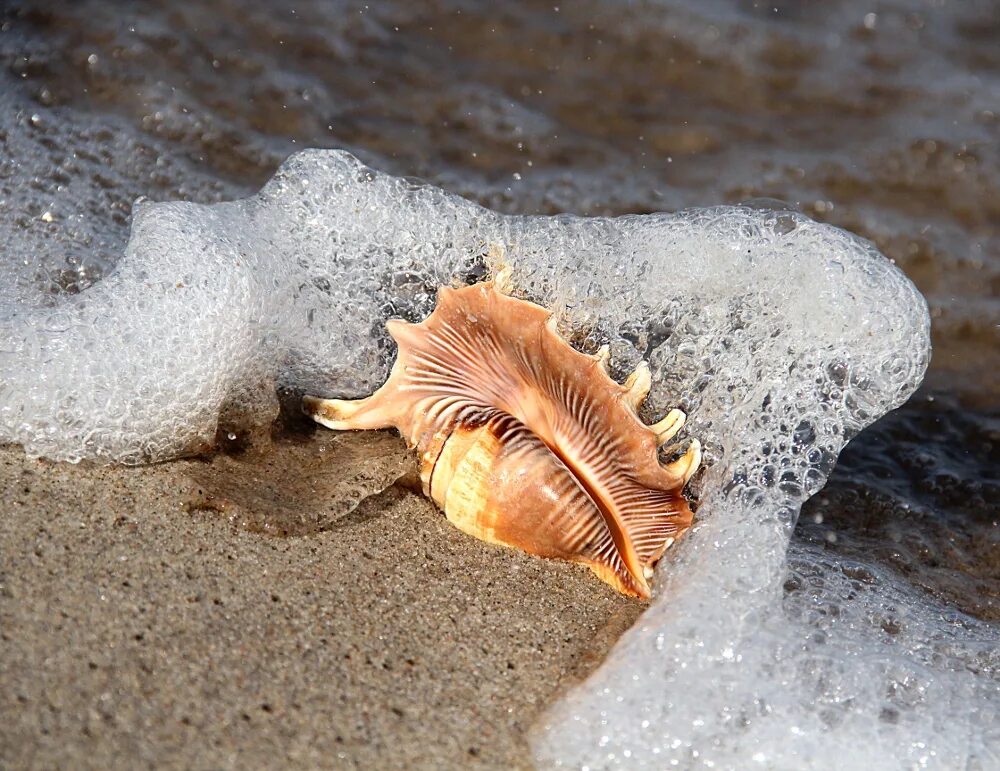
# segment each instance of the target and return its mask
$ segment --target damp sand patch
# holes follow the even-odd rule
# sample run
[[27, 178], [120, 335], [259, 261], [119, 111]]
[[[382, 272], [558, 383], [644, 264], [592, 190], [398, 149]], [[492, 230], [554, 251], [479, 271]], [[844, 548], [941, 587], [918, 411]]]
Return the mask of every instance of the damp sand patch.
[[[30, 460], [19, 447], [0, 447], [0, 497], [5, 525], [0, 532], [0, 756], [8, 764], [113, 768], [168, 759], [181, 766], [282, 764], [290, 766], [531, 767], [526, 731], [555, 694], [590, 673], [622, 630], [632, 624], [644, 605], [622, 598], [577, 566], [550, 562], [475, 542], [453, 529], [428, 501], [394, 481], [408, 453], [396, 437], [321, 436], [278, 440], [268, 449], [132, 468]], [[310, 454], [336, 466], [339, 457], [365, 471], [309, 486]], [[211, 494], [219, 508], [194, 504]]]

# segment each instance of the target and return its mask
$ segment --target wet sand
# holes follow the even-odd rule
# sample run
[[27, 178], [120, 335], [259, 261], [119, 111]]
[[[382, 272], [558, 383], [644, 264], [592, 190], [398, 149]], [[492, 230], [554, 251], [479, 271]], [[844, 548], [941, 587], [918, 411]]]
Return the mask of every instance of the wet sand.
[[395, 480], [412, 467], [400, 441], [382, 434], [366, 439], [326, 432], [307, 439], [283, 440], [264, 452], [130, 468], [68, 465], [27, 459], [16, 446], [0, 450], [0, 726], [0, 765], [5, 768], [274, 767], [386, 768], [531, 767], [524, 736], [536, 715], [563, 688], [593, 668], [620, 632], [634, 621], [643, 605], [618, 596], [581, 567], [537, 559], [473, 540], [453, 528], [430, 502]]

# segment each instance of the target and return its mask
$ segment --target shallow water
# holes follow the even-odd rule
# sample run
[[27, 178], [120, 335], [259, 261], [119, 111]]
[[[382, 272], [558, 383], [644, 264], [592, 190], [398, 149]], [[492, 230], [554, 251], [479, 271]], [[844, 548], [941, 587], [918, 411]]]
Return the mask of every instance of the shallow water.
[[[269, 178], [288, 154], [304, 147], [344, 147], [381, 170], [420, 177], [507, 213], [619, 214], [778, 198], [817, 218], [869, 237], [915, 281], [931, 307], [934, 357], [922, 390], [905, 406], [854, 438], [824, 491], [806, 505], [797, 528], [794, 546], [847, 566], [863, 585], [866, 569], [898, 578], [945, 607], [991, 623], [1000, 619], [1000, 270], [1000, 10], [994, 2], [768, 3], [756, 7], [718, 0], [690, 8], [680, 3], [524, 3], [491, 10], [474, 3], [298, 3], [293, 11], [282, 4], [237, 3], [81, 3], [55, 10], [18, 2], [0, 9], [1, 103], [6, 113], [0, 128], [0, 231], [9, 254], [37, 260], [38, 277], [58, 293], [79, 291], [107, 272], [123, 252], [134, 199], [213, 201], [250, 193]], [[794, 605], [797, 579], [794, 567], [785, 591]]]

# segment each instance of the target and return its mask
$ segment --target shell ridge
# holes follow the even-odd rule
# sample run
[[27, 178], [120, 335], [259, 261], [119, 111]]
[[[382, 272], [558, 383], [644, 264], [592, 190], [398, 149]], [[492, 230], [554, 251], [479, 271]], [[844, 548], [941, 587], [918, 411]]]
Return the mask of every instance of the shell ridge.
[[[601, 572], [589, 560], [600, 562], [605, 573], [613, 575], [632, 591], [642, 594], [646, 589], [644, 578], [632, 572], [625, 563], [613, 529], [614, 522], [609, 522], [592, 495], [573, 472], [546, 444], [525, 425], [512, 418], [526, 446], [527, 466], [535, 462], [529, 457], [536, 452], [544, 461], [552, 464], [551, 476], [555, 476], [557, 480], [552, 486], [558, 502], [553, 513], [548, 516], [548, 524], [559, 531], [562, 544], [567, 553], [566, 558], [586, 563], [601, 576]], [[505, 457], [514, 457], [504, 449]], [[608, 575], [602, 575], [603, 580], [609, 580]]]
[[641, 576], [641, 566], [632, 543], [632, 539], [619, 512], [609, 505], [606, 496], [602, 494], [602, 490], [593, 483], [586, 472], [586, 466], [582, 470], [579, 464], [565, 454], [561, 446], [556, 443], [550, 444], [540, 437], [542, 441], [552, 453], [566, 468], [593, 504], [596, 510], [604, 520], [610, 534], [621, 555], [623, 563], [630, 574], [638, 580]]

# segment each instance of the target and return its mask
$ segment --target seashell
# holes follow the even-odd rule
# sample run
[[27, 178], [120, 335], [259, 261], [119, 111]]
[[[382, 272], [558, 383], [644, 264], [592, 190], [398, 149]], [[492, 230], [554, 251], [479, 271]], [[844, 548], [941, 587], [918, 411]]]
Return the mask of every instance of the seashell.
[[419, 455], [422, 487], [459, 529], [489, 542], [519, 548], [531, 554], [583, 563], [602, 579], [624, 593], [648, 599], [653, 565], [689, 526], [693, 515], [681, 491], [700, 464], [700, 445], [695, 439], [681, 458], [665, 466], [658, 461], [658, 448], [677, 434], [686, 416], [676, 409], [654, 425], [643, 424], [635, 413], [652, 386], [649, 368], [644, 362], [620, 385], [607, 374], [608, 348], [593, 356], [576, 351], [556, 333], [552, 314], [539, 305], [505, 295], [506, 270], [492, 280], [459, 289], [440, 288], [434, 312], [419, 325], [392, 319], [386, 327], [398, 345], [398, 355], [387, 382], [370, 397], [354, 401], [305, 397], [303, 410], [324, 426], [338, 430], [397, 428]]

